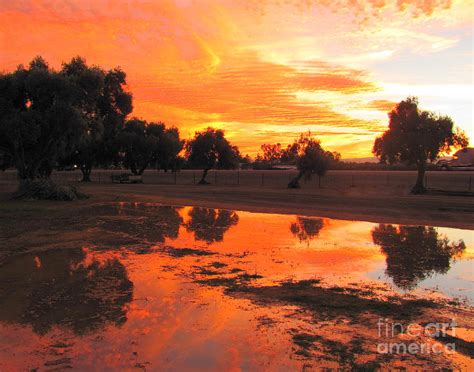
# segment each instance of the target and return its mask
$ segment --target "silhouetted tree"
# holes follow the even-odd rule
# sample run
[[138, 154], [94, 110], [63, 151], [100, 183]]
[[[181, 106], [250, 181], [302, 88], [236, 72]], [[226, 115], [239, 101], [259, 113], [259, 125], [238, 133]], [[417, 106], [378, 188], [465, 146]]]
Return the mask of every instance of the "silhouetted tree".
[[[56, 326], [68, 328], [78, 335], [83, 335], [110, 324], [121, 326], [127, 321], [125, 304], [132, 302], [133, 283], [129, 280], [126, 269], [116, 258], [98, 261], [93, 258], [86, 258], [87, 252], [81, 249], [55, 249], [52, 250], [17, 256], [4, 263], [0, 272], [0, 321], [27, 325], [31, 325], [34, 332], [43, 335]], [[14, 285], [15, 291], [11, 290]]]
[[453, 147], [465, 147], [469, 144], [466, 135], [458, 129], [454, 128], [453, 121], [447, 116], [441, 116], [428, 111], [421, 111], [418, 107], [418, 99], [414, 97], [409, 97], [405, 100], [400, 102], [389, 114], [389, 129], [374, 141], [373, 152], [381, 161], [390, 163], [401, 162], [411, 165], [416, 165], [418, 173], [416, 183], [411, 192], [415, 194], [425, 193], [424, 177], [427, 161], [434, 161], [441, 152], [448, 152]]
[[[118, 69], [107, 72], [98, 67], [89, 67], [84, 59], [80, 57], [75, 57], [68, 63], [63, 64], [62, 72], [65, 76], [70, 77], [79, 88], [80, 100], [79, 108], [87, 126], [87, 128], [80, 138], [72, 157], [68, 158], [69, 162], [77, 163], [83, 175], [83, 181], [91, 182], [90, 176], [93, 166], [106, 162], [107, 143], [113, 139], [117, 132], [117, 127], [121, 127], [125, 118], [131, 111], [131, 95], [124, 90], [125, 84], [125, 74]], [[112, 154], [107, 154], [112, 158]]]
[[114, 162], [118, 161], [119, 157], [117, 156], [120, 149], [117, 137], [124, 126], [126, 117], [131, 113], [133, 108], [132, 103], [132, 95], [125, 90], [126, 84], [126, 74], [119, 68], [109, 70], [105, 76], [103, 93], [99, 98], [98, 106], [103, 119], [103, 135], [100, 148], [98, 152], [96, 161], [97, 165], [107, 166]]
[[297, 141], [298, 149], [298, 156], [296, 164], [299, 172], [297, 176], [288, 184], [288, 188], [300, 188], [299, 180], [304, 176], [309, 179], [313, 173], [317, 174], [320, 177], [324, 175], [332, 162], [335, 161], [335, 155], [329, 151], [325, 151], [321, 146], [319, 141], [313, 138], [309, 132], [301, 135]]
[[36, 57], [30, 64], [28, 68], [21, 66], [13, 73], [4, 74], [0, 76], [1, 101], [0, 110], [0, 132], [2, 136], [2, 147], [6, 148], [13, 159], [21, 180], [49, 177], [54, 164], [59, 157], [69, 152], [75, 145], [85, 130], [86, 124], [80, 110], [80, 91], [77, 85], [69, 78], [57, 72], [53, 71], [41, 57]]
[[180, 139], [179, 129], [172, 127], [164, 130], [159, 137], [158, 162], [160, 166], [166, 173], [169, 168], [176, 172], [179, 165], [179, 159], [178, 155], [182, 150], [184, 145], [184, 141]]
[[160, 139], [163, 135], [165, 128], [164, 123], [147, 123], [146, 121], [135, 118], [126, 122], [124, 128], [118, 137], [124, 157], [124, 164], [129, 167], [132, 173], [138, 175], [142, 174], [149, 164], [158, 160], [160, 148]]
[[280, 159], [281, 163], [290, 164], [296, 163], [296, 162], [298, 155], [299, 147], [298, 142], [293, 142], [295, 143], [290, 144], [284, 149], [282, 151]]
[[187, 231], [194, 232], [195, 239], [207, 242], [209, 244], [216, 242], [222, 241], [225, 233], [230, 227], [236, 225], [239, 220], [237, 213], [233, 211], [225, 210], [194, 207], [189, 213], [190, 220], [185, 225]]
[[215, 167], [219, 169], [233, 169], [237, 167], [240, 154], [237, 147], [231, 145], [224, 135], [224, 131], [212, 128], [208, 128], [201, 132], [196, 132], [194, 138], [186, 143], [186, 155], [189, 165], [194, 167], [203, 168], [203, 174], [199, 184], [208, 184], [206, 178], [208, 171]]
[[293, 235], [298, 238], [300, 242], [305, 242], [310, 243], [308, 242], [312, 240], [319, 235], [320, 230], [324, 227], [324, 221], [319, 218], [307, 218], [298, 216], [296, 221], [290, 225], [290, 230]]
[[465, 249], [465, 243], [461, 240], [457, 242], [450, 242], [445, 236], [439, 235], [435, 227], [413, 226], [397, 226], [381, 224], [372, 230], [372, 235], [374, 243], [380, 246], [382, 251], [386, 256], [386, 272], [393, 280], [396, 285], [401, 288], [407, 290], [415, 288], [418, 283], [435, 273], [446, 273], [450, 268], [452, 258], [460, 256]]
[[131, 110], [131, 95], [125, 91], [125, 74], [119, 68], [106, 72], [98, 67], [88, 67], [83, 58], [77, 57], [63, 65], [62, 69], [59, 73], [50, 68], [44, 59], [36, 57], [27, 68], [20, 66], [14, 73], [0, 75], [0, 151], [4, 160], [15, 163], [20, 179], [49, 178], [54, 164], [77, 163], [83, 173], [84, 181], [90, 180], [90, 173], [93, 166], [110, 160], [117, 155], [116, 147], [109, 145], [115, 142], [115, 134], [126, 116]]
[[263, 153], [262, 157], [262, 161], [270, 163], [270, 165], [272, 165], [276, 162], [280, 161], [280, 159], [282, 155], [282, 150], [281, 145], [282, 144], [279, 143], [275, 144], [265, 144], [261, 145], [261, 149]]

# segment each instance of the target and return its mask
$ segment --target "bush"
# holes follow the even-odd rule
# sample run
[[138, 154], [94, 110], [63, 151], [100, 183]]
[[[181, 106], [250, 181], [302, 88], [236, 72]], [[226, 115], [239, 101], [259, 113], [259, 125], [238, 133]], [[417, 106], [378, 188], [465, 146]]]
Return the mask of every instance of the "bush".
[[24, 180], [20, 181], [19, 190], [12, 196], [16, 199], [54, 200], [69, 201], [88, 198], [86, 197], [88, 196], [80, 192], [73, 186], [66, 186], [58, 185], [48, 179], [40, 179], [36, 180]]

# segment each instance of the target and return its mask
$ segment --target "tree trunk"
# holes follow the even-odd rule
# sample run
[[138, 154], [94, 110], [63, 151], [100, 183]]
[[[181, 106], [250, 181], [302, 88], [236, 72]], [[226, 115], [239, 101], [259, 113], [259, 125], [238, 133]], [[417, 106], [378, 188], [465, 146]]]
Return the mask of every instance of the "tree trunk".
[[427, 188], [426, 190], [424, 183], [425, 173], [425, 163], [422, 163], [417, 165], [418, 171], [417, 178], [415, 186], [412, 188], [411, 193], [414, 194], [423, 194], [427, 192]]
[[130, 169], [132, 173], [132, 174], [137, 175], [138, 173], [137, 168], [134, 162], [131, 162], [130, 165]]
[[52, 168], [48, 161], [44, 160], [46, 161], [41, 162], [40, 166], [38, 168], [38, 173], [40, 178], [49, 179], [52, 173]]
[[91, 177], [92, 167], [90, 167], [86, 165], [82, 165], [81, 168], [82, 175], [82, 179], [81, 182], [92, 182]]
[[300, 171], [297, 176], [288, 183], [288, 188], [294, 189], [299, 188], [301, 187], [299, 183], [299, 180], [303, 177], [304, 173], [304, 171]]
[[142, 175], [147, 167], [148, 166], [148, 162], [147, 162], [143, 164], [136, 174], [138, 175]]
[[210, 184], [210, 183], [206, 181], [206, 177], [208, 173], [208, 171], [212, 168], [207, 168], [205, 169], [204, 169], [202, 177], [198, 184], [201, 185], [206, 185]]

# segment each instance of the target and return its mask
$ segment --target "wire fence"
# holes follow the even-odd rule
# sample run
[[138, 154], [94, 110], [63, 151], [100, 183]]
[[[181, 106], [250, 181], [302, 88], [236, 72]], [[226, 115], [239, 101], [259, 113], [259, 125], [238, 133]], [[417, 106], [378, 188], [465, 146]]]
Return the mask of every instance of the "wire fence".
[[[300, 181], [303, 188], [320, 188], [339, 189], [364, 188], [391, 189], [395, 188], [404, 189], [413, 187], [416, 177], [416, 172], [410, 171], [368, 171], [334, 170], [328, 172], [324, 177], [312, 176], [310, 180], [304, 178]], [[296, 170], [214, 170], [209, 172], [206, 179], [211, 184], [217, 186], [286, 188], [290, 180], [298, 174]], [[425, 174], [425, 181], [428, 188], [455, 191], [473, 191], [472, 172], [454, 172], [432, 171]], [[184, 170], [177, 172], [168, 172], [153, 170], [146, 170], [142, 176], [143, 183], [161, 185], [188, 185], [197, 184], [201, 178], [203, 171], [195, 170]], [[82, 178], [81, 171], [54, 171], [51, 177], [55, 182], [62, 184], [79, 182]], [[91, 178], [92, 182], [103, 184], [112, 184], [112, 175], [117, 175], [128, 172], [123, 170], [97, 170], [92, 171]], [[6, 186], [18, 183], [15, 171], [9, 170], [0, 173], [0, 185]]]

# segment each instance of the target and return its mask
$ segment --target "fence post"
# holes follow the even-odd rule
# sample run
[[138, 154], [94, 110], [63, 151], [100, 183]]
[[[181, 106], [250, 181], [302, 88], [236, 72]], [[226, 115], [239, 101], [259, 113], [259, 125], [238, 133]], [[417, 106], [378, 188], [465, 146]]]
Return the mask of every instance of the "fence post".
[[98, 182], [101, 183], [101, 173], [99, 170], [99, 176], [98, 174], [99, 180]]
[[426, 174], [425, 175], [425, 187], [428, 187], [428, 178]]
[[217, 169], [214, 173], [214, 179], [216, 186], [217, 184]]
[[469, 176], [469, 191], [471, 191], [472, 187], [472, 176]]
[[355, 187], [354, 180], [354, 175], [351, 175], [351, 187]]
[[322, 176], [318, 175], [318, 188], [321, 188], [321, 177]]
[[196, 182], [196, 176], [194, 171], [193, 173], [193, 184], [197, 183]]
[[387, 178], [386, 181], [388, 187], [389, 185], [389, 174], [387, 174]]
[[237, 185], [240, 185], [240, 173], [241, 172], [237, 171]]
[[264, 172], [262, 172], [261, 177], [261, 186], [264, 186]]
[[177, 182], [177, 173], [178, 172], [174, 171], [174, 183], [176, 186]]

